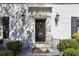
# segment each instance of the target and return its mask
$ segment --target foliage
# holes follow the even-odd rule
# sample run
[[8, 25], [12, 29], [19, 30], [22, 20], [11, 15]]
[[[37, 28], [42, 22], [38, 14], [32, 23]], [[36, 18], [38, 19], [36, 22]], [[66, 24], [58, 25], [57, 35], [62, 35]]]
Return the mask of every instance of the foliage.
[[79, 33], [75, 33], [74, 35], [73, 33], [73, 38], [75, 38], [79, 44]]
[[65, 50], [63, 54], [63, 56], [79, 56], [79, 49], [69, 48]]
[[4, 50], [0, 51], [0, 56], [13, 56], [13, 52], [9, 50]]
[[65, 40], [61, 40], [58, 45], [57, 48], [61, 51], [63, 51], [68, 48], [75, 48], [75, 49], [79, 48], [79, 45], [77, 41], [75, 40], [69, 40], [71, 39], [67, 40], [69, 39], [63, 39]]
[[79, 33], [74, 33], [72, 36], [73, 38], [78, 39], [79, 39]]
[[5, 47], [1, 45], [0, 46], [0, 51], [5, 50]]
[[8, 49], [13, 51], [14, 53], [14, 55], [16, 55], [21, 51], [22, 45], [21, 41], [10, 41], [7, 43], [7, 47]]
[[60, 41], [58, 45], [57, 44], [57, 48], [60, 50], [58, 51], [64, 51], [65, 49], [65, 47], [62, 41]]

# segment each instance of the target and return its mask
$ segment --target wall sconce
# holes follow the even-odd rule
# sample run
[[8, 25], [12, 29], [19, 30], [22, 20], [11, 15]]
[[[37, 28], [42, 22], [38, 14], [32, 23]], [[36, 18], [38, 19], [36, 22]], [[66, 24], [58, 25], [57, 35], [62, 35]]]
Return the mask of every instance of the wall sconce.
[[22, 22], [24, 26], [25, 23], [25, 12], [23, 12], [22, 16], [21, 14], [22, 18]]
[[58, 26], [59, 16], [60, 16], [57, 12], [55, 19], [55, 26]]

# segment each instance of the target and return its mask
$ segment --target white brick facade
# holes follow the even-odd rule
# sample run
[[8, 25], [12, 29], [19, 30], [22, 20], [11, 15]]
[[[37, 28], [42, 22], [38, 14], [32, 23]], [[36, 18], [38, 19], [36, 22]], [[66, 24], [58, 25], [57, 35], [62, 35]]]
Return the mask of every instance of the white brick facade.
[[[51, 13], [48, 9], [46, 12], [42, 12], [42, 14], [40, 13], [43, 17], [46, 15], [46, 18], [45, 16], [46, 20], [46, 41], [45, 45], [47, 42], [48, 46], [51, 46], [52, 43], [54, 46], [54, 42], [51, 42], [54, 40], [51, 38], [58, 39], [70, 39], [71, 37], [71, 17], [79, 17], [79, 4], [0, 4], [0, 16], [5, 17], [3, 16], [8, 16], [9, 18], [9, 32], [10, 30], [9, 35], [9, 39], [7, 40], [20, 40], [25, 44], [24, 46], [28, 45], [26, 44], [30, 45], [34, 45], [35, 47], [35, 45], [40, 47], [44, 47], [44, 45], [40, 45], [35, 43], [35, 20], [34, 15], [32, 18], [30, 12], [27, 11], [29, 11], [28, 8], [31, 7], [40, 7], [38, 8], [43, 7], [43, 8], [47, 7], [49, 8], [49, 6], [52, 10]], [[59, 17], [58, 26], [55, 26], [55, 19], [57, 12], [60, 16]], [[23, 13], [25, 16], [24, 18], [22, 15]], [[37, 18], [39, 16], [38, 14]], [[21, 20], [23, 19], [24, 21]], [[44, 13], [45, 15], [43, 15]], [[16, 22], [17, 20], [17, 24]]]

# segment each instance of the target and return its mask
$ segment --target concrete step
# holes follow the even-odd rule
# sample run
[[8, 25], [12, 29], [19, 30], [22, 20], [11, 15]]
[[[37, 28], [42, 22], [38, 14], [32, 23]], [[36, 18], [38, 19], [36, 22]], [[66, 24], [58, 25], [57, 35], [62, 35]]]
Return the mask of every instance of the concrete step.
[[42, 53], [35, 53], [34, 51], [33, 53], [31, 49], [27, 49], [27, 51], [25, 50], [18, 55], [19, 56], [60, 56], [60, 52], [56, 49], [49, 49], [49, 52], [47, 53], [42, 52], [44, 53], [40, 52]]

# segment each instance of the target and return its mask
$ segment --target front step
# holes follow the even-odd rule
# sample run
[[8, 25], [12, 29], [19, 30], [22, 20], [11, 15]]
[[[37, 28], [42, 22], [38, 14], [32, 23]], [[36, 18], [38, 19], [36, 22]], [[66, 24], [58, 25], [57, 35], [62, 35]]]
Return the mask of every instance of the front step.
[[32, 50], [37, 49], [35, 48], [31, 48], [33, 49], [28, 48], [26, 51], [26, 49], [24, 50], [23, 48], [23, 52], [20, 53], [19, 56], [60, 56], [60, 52], [55, 48], [54, 49], [50, 48], [49, 49], [47, 48], [41, 48], [39, 49], [45, 50], [49, 50], [49, 52], [44, 52], [46, 51], [42, 52], [36, 52], [38, 51], [33, 52]]
[[[48, 48], [50, 49], [43, 47], [45, 48], [40, 48], [43, 52], [38, 53], [40, 52], [32, 52], [31, 55], [34, 56], [60, 56], [60, 51], [59, 53], [58, 49], [54, 49]], [[48, 52], [45, 52], [46, 51]]]
[[41, 47], [39, 48], [32, 48], [32, 52], [35, 53], [48, 53], [49, 51], [49, 49], [44, 47], [45, 48]]

